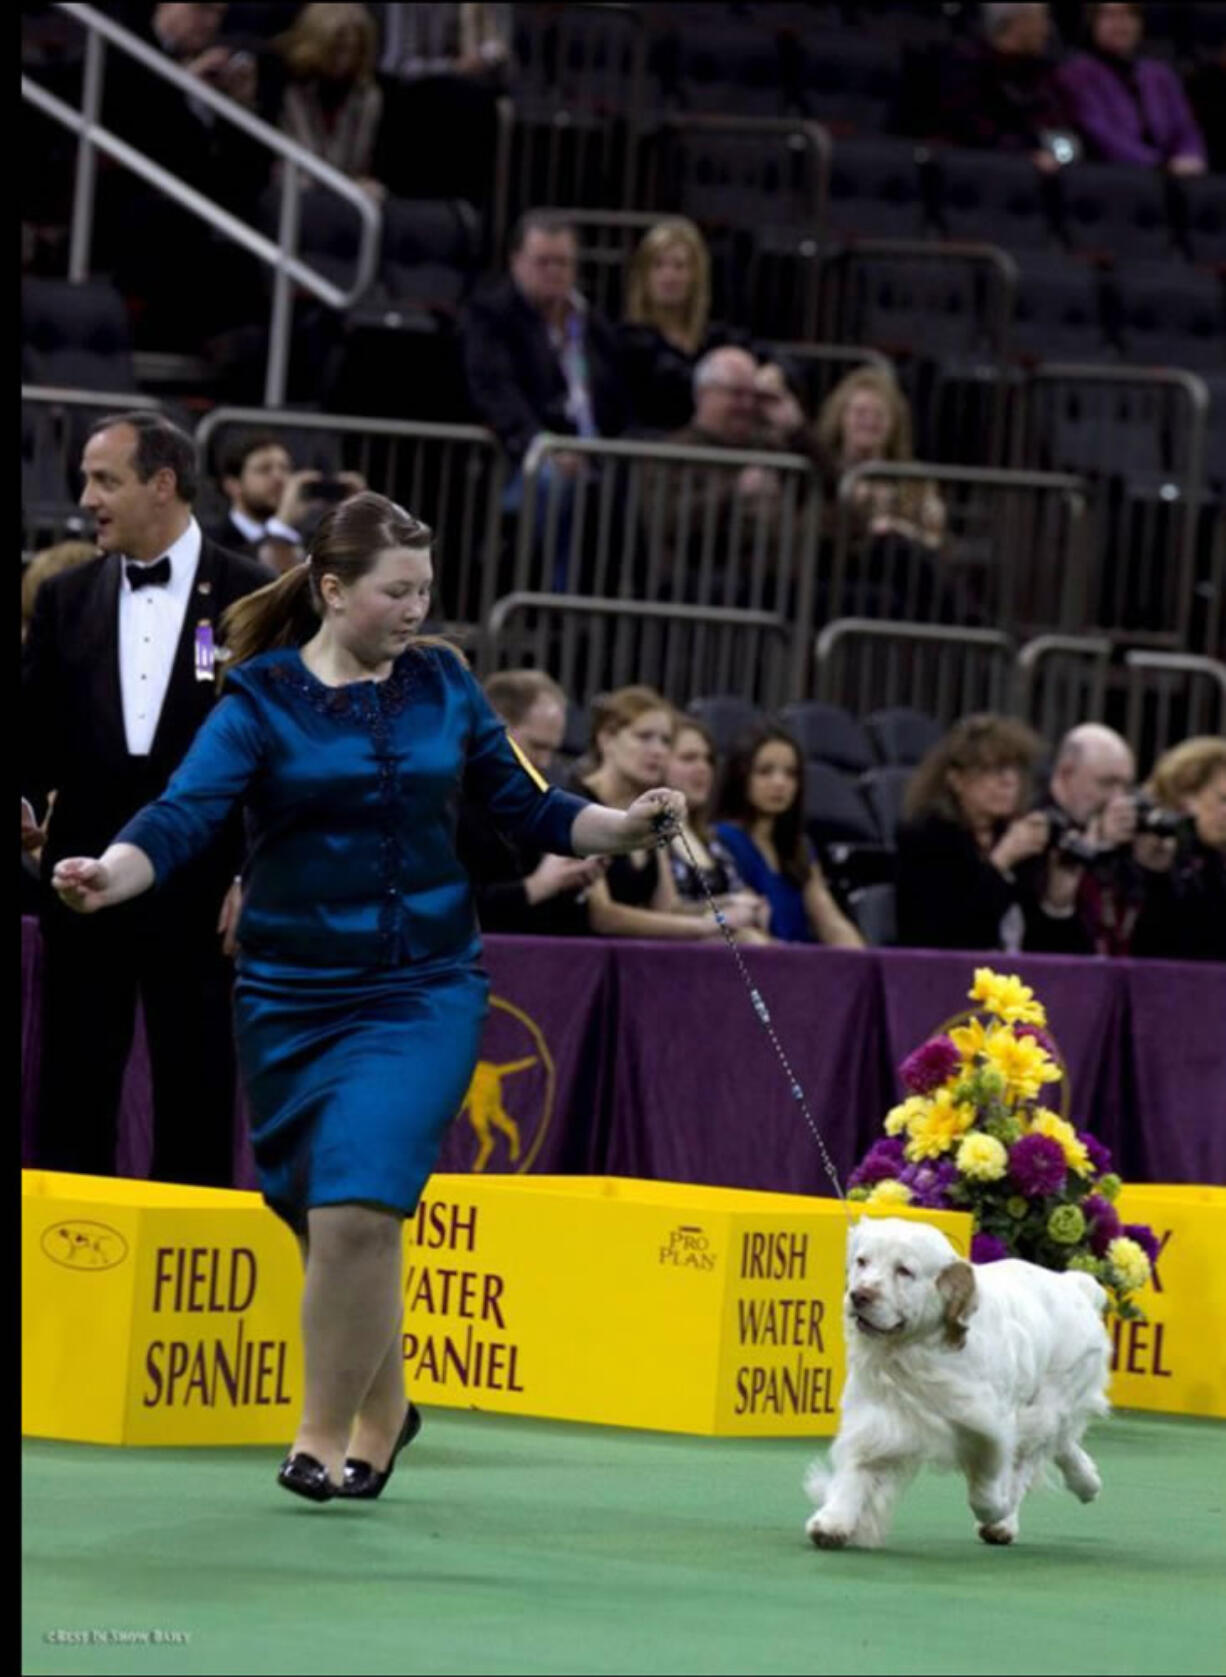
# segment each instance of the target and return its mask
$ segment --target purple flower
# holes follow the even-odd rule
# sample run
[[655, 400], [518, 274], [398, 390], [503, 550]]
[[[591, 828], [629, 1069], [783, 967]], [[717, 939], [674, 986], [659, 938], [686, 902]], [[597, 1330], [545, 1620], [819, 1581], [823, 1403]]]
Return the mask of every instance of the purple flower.
[[1087, 1132], [1079, 1131], [1076, 1135], [1088, 1152], [1095, 1175], [1099, 1176], [1109, 1173], [1114, 1169], [1110, 1152], [1099, 1140]]
[[994, 1235], [979, 1231], [973, 1237], [971, 1247], [971, 1263], [984, 1264], [994, 1262], [1009, 1257], [1008, 1249], [1004, 1243]]
[[1089, 1226], [1091, 1251], [1098, 1257], [1104, 1257], [1108, 1246], [1121, 1232], [1120, 1220], [1114, 1206], [1101, 1195], [1091, 1194], [1082, 1203], [1081, 1208]]
[[1032, 1024], [1014, 1024], [1013, 1031], [1015, 1036], [1020, 1038], [1025, 1037], [1033, 1038], [1038, 1045], [1055, 1063], [1059, 1064], [1062, 1060], [1053, 1038], [1043, 1029]]
[[1147, 1225], [1135, 1224], [1125, 1224], [1119, 1232], [1125, 1237], [1133, 1240], [1144, 1250], [1152, 1266], [1156, 1264], [1160, 1249], [1160, 1244], [1151, 1228]]
[[1021, 1137], [1009, 1150], [1009, 1174], [1025, 1196], [1032, 1197], [1059, 1192], [1065, 1184], [1067, 1168], [1062, 1147], [1053, 1139], [1040, 1133]]
[[897, 1177], [905, 1162], [904, 1143], [902, 1137], [887, 1137], [877, 1141], [848, 1180], [848, 1187], [870, 1187], [883, 1180]]
[[909, 1055], [899, 1067], [900, 1079], [909, 1090], [920, 1095], [930, 1094], [947, 1082], [959, 1068], [961, 1061], [953, 1042], [945, 1035], [927, 1041]]
[[899, 1174], [899, 1179], [912, 1189], [913, 1203], [928, 1209], [945, 1209], [949, 1208], [948, 1190], [958, 1178], [955, 1164], [950, 1159], [938, 1162], [920, 1162], [907, 1165]]

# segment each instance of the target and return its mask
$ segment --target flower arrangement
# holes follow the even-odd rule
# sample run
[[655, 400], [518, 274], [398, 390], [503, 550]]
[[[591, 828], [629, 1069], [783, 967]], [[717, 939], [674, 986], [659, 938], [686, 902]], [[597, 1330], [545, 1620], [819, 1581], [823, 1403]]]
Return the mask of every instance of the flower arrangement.
[[1121, 1318], [1144, 1319], [1132, 1296], [1150, 1280], [1158, 1243], [1147, 1225], [1123, 1225], [1114, 1205], [1122, 1185], [1105, 1146], [1042, 1103], [1045, 1087], [1062, 1081], [1065, 1072], [1042, 1005], [1019, 978], [979, 968], [968, 996], [977, 1006], [915, 1050], [898, 1069], [908, 1096], [885, 1117], [884, 1132], [849, 1179], [849, 1198], [873, 1204], [968, 1210], [973, 1218], [972, 1261], [981, 1264], [1015, 1256], [1055, 1270], [1082, 1269], [1101, 1281]]

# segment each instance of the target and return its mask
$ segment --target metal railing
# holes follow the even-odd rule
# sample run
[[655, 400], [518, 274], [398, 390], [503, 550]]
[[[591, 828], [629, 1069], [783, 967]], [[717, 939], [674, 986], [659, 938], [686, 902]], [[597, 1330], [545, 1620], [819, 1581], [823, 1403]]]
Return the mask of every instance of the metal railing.
[[1019, 391], [1020, 411], [1011, 455], [1015, 466], [1078, 473], [1087, 487], [1094, 535], [1086, 621], [1133, 639], [1146, 638], [1174, 649], [1186, 646], [1191, 622], [1199, 512], [1205, 489], [1205, 444], [1209, 405], [1208, 388], [1196, 374], [1176, 369], [1045, 362], [1032, 370]]
[[578, 241], [579, 288], [587, 299], [611, 321], [618, 321], [623, 317], [628, 270], [634, 251], [644, 234], [661, 220], [661, 215], [651, 212], [560, 208], [549, 212], [563, 218], [576, 229]]
[[1017, 293], [1018, 271], [1014, 259], [1001, 247], [987, 243], [930, 241], [917, 239], [865, 239], [824, 255], [821, 260], [820, 336], [827, 341], [868, 344], [889, 353], [925, 357], [1001, 357], [1005, 351]]
[[204, 468], [216, 462], [221, 440], [236, 429], [274, 431], [294, 455], [295, 445], [321, 437], [337, 444], [340, 464], [361, 474], [370, 488], [401, 503], [434, 530], [438, 604], [447, 618], [455, 623], [476, 625], [484, 620], [496, 598], [504, 475], [503, 452], [493, 434], [478, 427], [224, 406], [213, 410], [198, 426], [195, 433]]
[[90, 523], [80, 512], [76, 494], [81, 450], [91, 424], [109, 413], [126, 409], [163, 410], [157, 399], [133, 391], [113, 392], [23, 384], [21, 391], [22, 415], [22, 537], [24, 553], [84, 532]]
[[[75, 110], [31, 77], [22, 75], [22, 97], [79, 137], [68, 277], [81, 282], [89, 276], [97, 153], [104, 153], [274, 270], [265, 397], [268, 407], [280, 406], [286, 390], [293, 286], [298, 285], [332, 308], [345, 309], [367, 289], [375, 273], [381, 234], [381, 213], [366, 193], [336, 169], [180, 66], [90, 5], [64, 3], [57, 8], [75, 18], [87, 32], [81, 109]], [[106, 46], [114, 48], [255, 139], [282, 161], [278, 239], [264, 236], [104, 127], [100, 122]], [[356, 209], [362, 227], [353, 285], [338, 288], [296, 255], [303, 175], [337, 193]]]
[[510, 594], [497, 601], [484, 622], [481, 659], [483, 673], [512, 665], [548, 669], [574, 704], [585, 705], [595, 693], [634, 684], [648, 684], [679, 707], [700, 691], [732, 694], [769, 710], [779, 704], [786, 679], [790, 626], [781, 615], [769, 612], [532, 592]]
[[1085, 619], [1083, 550], [1085, 510], [1081, 479], [1070, 475], [951, 466], [937, 463], [869, 461], [848, 470], [840, 479], [836, 512], [833, 569], [823, 616], [880, 616], [973, 627], [1002, 622], [1014, 633], [1081, 629]]
[[[821, 489], [809, 460], [797, 455], [652, 443], [588, 439], [542, 434], [535, 437], [523, 464], [513, 577], [508, 592], [558, 593], [776, 613], [792, 626], [785, 697], [803, 694], [812, 624]], [[554, 464], [559, 455], [578, 461], [577, 472]], [[575, 625], [563, 625], [563, 644]]]
[[1192, 735], [1226, 735], [1226, 664], [1212, 658], [1186, 654], [1133, 650], [1125, 654], [1127, 690], [1127, 718], [1124, 730], [1141, 765], [1151, 764], [1164, 750]]
[[817, 636], [815, 645], [816, 697], [863, 715], [881, 707], [908, 706], [926, 713], [947, 726], [969, 712], [1007, 709], [1013, 650], [1011, 639], [1000, 631], [948, 627], [862, 618], [845, 618], [828, 623]]
[[1014, 675], [1013, 709], [1043, 736], [1053, 741], [1080, 721], [1102, 721], [1106, 710], [1108, 669], [1113, 648], [1111, 641], [1105, 637], [1045, 635], [1033, 638], [1018, 650]]

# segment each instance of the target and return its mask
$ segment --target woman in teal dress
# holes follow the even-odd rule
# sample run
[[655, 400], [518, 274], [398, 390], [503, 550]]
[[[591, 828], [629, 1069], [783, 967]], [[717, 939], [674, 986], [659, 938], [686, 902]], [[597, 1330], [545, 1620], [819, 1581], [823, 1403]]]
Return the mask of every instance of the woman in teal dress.
[[88, 914], [155, 886], [207, 843], [237, 802], [245, 805], [248, 833], [235, 1007], [239, 1060], [251, 1115], [253, 1144], [265, 1199], [298, 1235], [304, 1252], [304, 1408], [295, 1439], [277, 1477], [287, 1489], [314, 1499], [377, 1496], [420, 1419], [405, 1397], [401, 1345], [401, 1223], [415, 1208], [475, 1066], [488, 995], [468, 880], [454, 850], [456, 809], [461, 795], [484, 803], [492, 819], [528, 846], [567, 855], [617, 854], [658, 841], [683, 808], [679, 793], [651, 790], [622, 812], [549, 789], [514, 746], [461, 657], [444, 643], [416, 637], [429, 605], [432, 574], [429, 529], [384, 497], [364, 492], [335, 507], [322, 521], [306, 562], [231, 609], [224, 693], [162, 797], [136, 814], [100, 859], [62, 860], [52, 881], [67, 905]]

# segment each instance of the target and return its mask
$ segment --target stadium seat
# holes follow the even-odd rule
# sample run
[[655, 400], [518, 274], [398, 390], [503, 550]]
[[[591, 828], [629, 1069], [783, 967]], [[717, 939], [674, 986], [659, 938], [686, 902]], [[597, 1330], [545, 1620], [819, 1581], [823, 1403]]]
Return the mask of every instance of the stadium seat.
[[762, 713], [748, 701], [729, 695], [699, 696], [689, 702], [687, 712], [705, 724], [714, 738], [718, 752], [723, 756], [741, 736], [762, 725], [765, 720]]
[[1126, 165], [1081, 162], [1067, 166], [1057, 178], [1060, 223], [1065, 239], [1073, 250], [1098, 256], [1112, 255], [1119, 259], [1161, 258], [1172, 252], [1172, 233], [1167, 219], [1165, 185], [1157, 172]]
[[943, 735], [943, 728], [933, 717], [912, 707], [900, 706], [876, 710], [865, 717], [865, 728], [882, 764], [888, 766], [916, 766]]
[[890, 766], [871, 769], [860, 777], [859, 786], [862, 795], [876, 822], [880, 842], [892, 848], [896, 847], [898, 827], [901, 821], [906, 790], [914, 774], [914, 768], [910, 766]]
[[884, 138], [840, 140], [834, 146], [829, 175], [826, 224], [828, 233], [835, 238], [917, 238], [925, 231], [926, 215], [917, 148], [912, 141]]
[[465, 299], [478, 270], [481, 244], [481, 225], [474, 207], [462, 199], [414, 200], [389, 198], [385, 201], [382, 258], [379, 274], [380, 291], [390, 300], [411, 299], [455, 308]]
[[867, 944], [873, 947], [893, 947], [897, 942], [897, 918], [896, 887], [893, 882], [883, 881], [854, 889], [847, 893], [847, 905], [856, 924]]
[[1112, 358], [1117, 354], [1105, 332], [1100, 277], [1094, 268], [1064, 253], [1019, 252], [1018, 286], [1009, 334], [1010, 353], [1027, 359], [1079, 362]]
[[1198, 264], [1226, 266], [1226, 178], [1219, 174], [1181, 180], [1178, 184], [1178, 190], [1185, 242], [1192, 260]]
[[950, 148], [941, 152], [935, 165], [940, 219], [946, 237], [957, 240], [988, 241], [1012, 250], [1054, 247], [1056, 243], [1046, 182], [1028, 158], [1008, 154]]
[[847, 31], [818, 32], [806, 32], [802, 38], [803, 60], [801, 75], [805, 113], [823, 124], [872, 132], [885, 127], [897, 104], [900, 82], [900, 53], [892, 39]]
[[806, 762], [823, 762], [849, 772], [860, 772], [870, 767], [873, 761], [871, 745], [863, 727], [848, 711], [839, 706], [819, 701], [810, 701], [785, 707], [779, 714], [780, 723], [796, 738]]
[[1115, 308], [1116, 331], [1126, 358], [1131, 362], [1180, 366], [1195, 370], [1226, 365], [1226, 308], [1222, 284], [1215, 275], [1173, 262], [1133, 263], [1112, 273], [1108, 289]]
[[128, 315], [120, 292], [106, 280], [76, 281], [27, 277], [22, 280], [22, 383], [127, 393], [137, 389]]
[[852, 780], [827, 762], [808, 762], [805, 766], [804, 786], [806, 829], [812, 841], [820, 847], [842, 843], [861, 844], [877, 847], [880, 841], [876, 822]]

